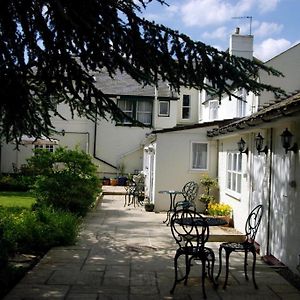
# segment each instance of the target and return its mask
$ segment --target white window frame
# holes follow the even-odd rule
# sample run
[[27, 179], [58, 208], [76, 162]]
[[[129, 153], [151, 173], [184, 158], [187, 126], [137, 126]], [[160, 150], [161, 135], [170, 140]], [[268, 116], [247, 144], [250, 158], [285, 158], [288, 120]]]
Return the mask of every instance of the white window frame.
[[[152, 119], [153, 109], [153, 102], [152, 100], [144, 99], [140, 98], [140, 99], [133, 98], [127, 97], [129, 98], [121, 98], [117, 99], [117, 104], [120, 109], [126, 114], [134, 119], [134, 120], [141, 121], [139, 120], [142, 115], [150, 115], [149, 120], [150, 118], [150, 122], [142, 122], [145, 126], [151, 126], [153, 121]], [[145, 101], [151, 105], [151, 111], [145, 110], [144, 111], [140, 104], [144, 103]], [[125, 119], [122, 123], [118, 123], [118, 125], [132, 125], [132, 123], [129, 119]], [[125, 107], [126, 109], [124, 111], [123, 107], [120, 107], [120, 103], [121, 101], [125, 103]]]
[[237, 98], [237, 117], [242, 117], [246, 116], [246, 91], [244, 89], [240, 89], [239, 91], [238, 89], [237, 96], [241, 98]]
[[47, 150], [52, 153], [55, 151], [55, 145], [51, 144], [35, 144], [37, 145], [33, 145], [33, 150], [40, 149]]
[[[182, 109], [181, 116], [183, 120], [189, 120], [191, 117], [191, 95], [185, 94], [183, 94], [182, 101]], [[185, 98], [188, 97], [189, 101], [188, 105], [185, 105], [184, 102], [184, 98]], [[184, 117], [184, 111], [187, 110], [188, 112], [188, 117]]]
[[[160, 117], [169, 117], [170, 115], [170, 102], [165, 100], [159, 100], [158, 115]], [[161, 106], [162, 104], [166, 105], [166, 109], [167, 111], [166, 113], [162, 113], [161, 110]]]
[[229, 151], [227, 152], [226, 161], [226, 189], [227, 193], [238, 199], [242, 198], [241, 197], [242, 189], [242, 161], [243, 163], [242, 155], [240, 152], [234, 151]]
[[[209, 156], [209, 144], [206, 142], [196, 141], [192, 141], [190, 147], [190, 169], [193, 171], [206, 171], [208, 170]], [[206, 160], [205, 165], [203, 168], [194, 166], [195, 164], [194, 158], [195, 160], [194, 151], [194, 145], [196, 145], [197, 144], [206, 145]], [[201, 161], [201, 157], [197, 159], [200, 159]]]

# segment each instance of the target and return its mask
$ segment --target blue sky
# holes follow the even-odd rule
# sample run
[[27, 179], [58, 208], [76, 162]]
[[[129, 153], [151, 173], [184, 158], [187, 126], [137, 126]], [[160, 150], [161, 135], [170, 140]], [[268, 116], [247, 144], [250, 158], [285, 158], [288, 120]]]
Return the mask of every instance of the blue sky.
[[254, 35], [254, 55], [264, 62], [285, 50], [300, 42], [300, 0], [165, 0], [170, 6], [163, 6], [154, 1], [148, 5], [142, 15], [147, 19], [160, 23], [186, 34], [195, 40], [198, 40], [222, 50], [227, 50], [229, 43], [229, 35], [234, 32], [236, 27], [240, 27], [240, 34], [250, 34], [250, 23], [251, 19], [246, 17], [252, 17], [251, 28], [251, 34]]

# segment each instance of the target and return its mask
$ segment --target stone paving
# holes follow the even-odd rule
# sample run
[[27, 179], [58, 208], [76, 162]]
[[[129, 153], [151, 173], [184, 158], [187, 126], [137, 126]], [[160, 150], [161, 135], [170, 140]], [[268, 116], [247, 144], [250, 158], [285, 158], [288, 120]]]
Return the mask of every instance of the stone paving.
[[[84, 222], [77, 244], [69, 247], [59, 247], [51, 249], [44, 257], [20, 282], [5, 298], [5, 300], [36, 300], [41, 299], [90, 300], [135, 300], [176, 299], [184, 300], [203, 299], [199, 275], [202, 268], [196, 264], [192, 267], [192, 271], [187, 285], [178, 284], [173, 295], [169, 293], [174, 278], [173, 257], [176, 246], [172, 238], [169, 227], [162, 223], [167, 214], [163, 213], [145, 212], [142, 207], [123, 207], [124, 195], [104, 195], [103, 199], [95, 209], [89, 213]], [[210, 281], [206, 279], [206, 287], [208, 299], [292, 299], [300, 299], [300, 291], [292, 286], [271, 267], [267, 265], [258, 258], [256, 276], [259, 289], [255, 290], [251, 279], [247, 282], [244, 278], [242, 268], [242, 257], [234, 252], [231, 256], [231, 266], [227, 290], [222, 290], [222, 283], [225, 275], [221, 273], [219, 289], [214, 289]], [[218, 243], [212, 242], [208, 245], [213, 248], [217, 255]]]

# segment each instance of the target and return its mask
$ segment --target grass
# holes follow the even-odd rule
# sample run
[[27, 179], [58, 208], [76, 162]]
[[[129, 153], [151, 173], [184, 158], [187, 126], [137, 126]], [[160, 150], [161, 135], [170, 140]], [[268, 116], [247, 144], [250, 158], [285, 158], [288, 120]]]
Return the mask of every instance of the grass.
[[36, 201], [34, 196], [29, 192], [0, 192], [0, 206], [7, 207], [19, 207], [30, 208], [35, 202]]

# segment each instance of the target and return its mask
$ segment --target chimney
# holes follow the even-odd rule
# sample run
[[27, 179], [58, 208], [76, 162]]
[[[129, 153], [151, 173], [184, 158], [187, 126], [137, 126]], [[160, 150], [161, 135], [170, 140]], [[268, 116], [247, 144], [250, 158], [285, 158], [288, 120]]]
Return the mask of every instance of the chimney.
[[252, 60], [253, 58], [253, 35], [241, 35], [240, 32], [240, 28], [236, 27], [235, 33], [230, 36], [230, 40], [229, 51], [230, 55], [233, 55], [246, 58]]

